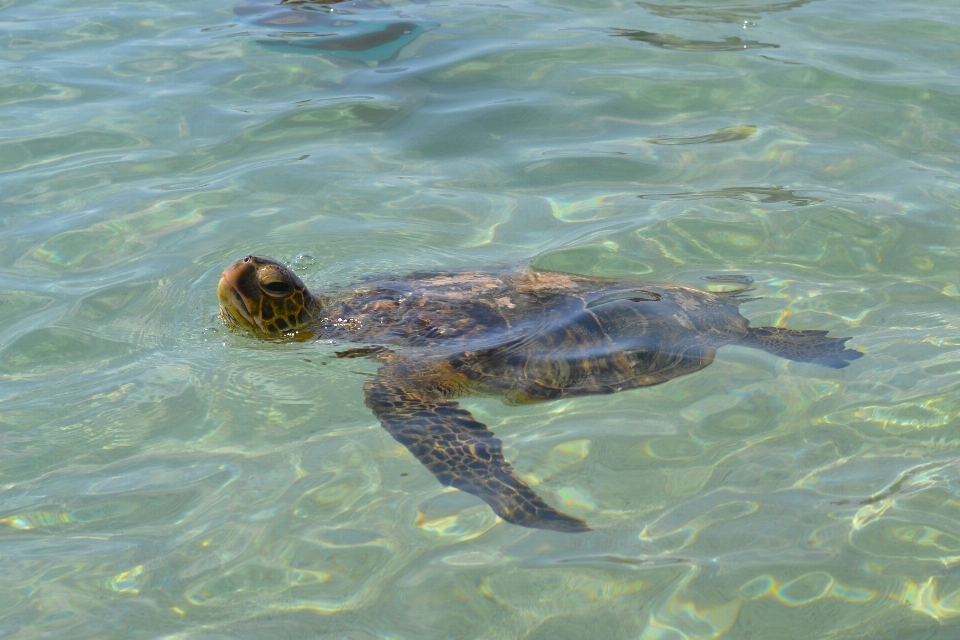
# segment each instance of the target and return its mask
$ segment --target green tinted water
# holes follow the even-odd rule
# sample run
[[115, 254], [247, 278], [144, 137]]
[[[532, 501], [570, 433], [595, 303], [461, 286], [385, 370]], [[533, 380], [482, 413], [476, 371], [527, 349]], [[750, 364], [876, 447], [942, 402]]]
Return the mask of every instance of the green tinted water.
[[[0, 637], [9, 638], [714, 638], [955, 638], [960, 631], [960, 350], [960, 223], [960, 7], [948, 1], [643, 2], [555, 1], [345, 5], [304, 27], [277, 26], [223, 2], [1, 1], [0, 58]], [[590, 521], [596, 532], [570, 536], [500, 523], [479, 499], [444, 488], [380, 427], [362, 403], [361, 386], [375, 362], [335, 360], [324, 347], [259, 343], [224, 329], [217, 318], [216, 281], [230, 260], [254, 250], [294, 263], [308, 284], [321, 287], [380, 272], [496, 266], [535, 258], [540, 267], [705, 287], [707, 274], [750, 274], [761, 299], [742, 307], [754, 325], [831, 329], [867, 355], [842, 371], [790, 363], [758, 351], [727, 346], [707, 370], [651, 389], [519, 408], [473, 397], [461, 403], [496, 431], [517, 471], [554, 505]], [[348, 39], [364, 36], [384, 41], [369, 50]], [[341, 44], [315, 47], [320, 31]], [[383, 35], [397, 21], [415, 28]]]

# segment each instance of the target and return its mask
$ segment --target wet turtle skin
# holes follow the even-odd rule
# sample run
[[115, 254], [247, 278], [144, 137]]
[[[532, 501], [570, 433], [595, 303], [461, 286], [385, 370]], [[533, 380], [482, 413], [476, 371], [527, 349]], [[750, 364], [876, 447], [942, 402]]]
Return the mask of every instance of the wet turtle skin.
[[226, 269], [217, 287], [222, 319], [230, 325], [269, 339], [317, 340], [359, 344], [337, 354], [344, 357], [370, 356], [382, 363], [377, 375], [364, 385], [365, 402], [386, 429], [444, 484], [479, 496], [503, 519], [522, 526], [568, 532], [590, 531], [585, 521], [557, 511], [525, 484], [503, 458], [500, 440], [454, 401], [466, 395], [500, 396], [507, 404], [523, 404], [620, 391], [659, 384], [707, 367], [721, 346], [733, 344], [762, 349], [788, 359], [841, 369], [863, 354], [844, 347], [847, 338], [828, 338], [825, 331], [801, 331], [771, 327], [752, 328], [737, 308], [743, 300], [731, 294], [705, 292], [686, 287], [579, 276], [520, 267], [497, 272], [466, 271], [373, 278], [351, 288], [312, 294], [291, 270], [273, 259], [249, 254]]

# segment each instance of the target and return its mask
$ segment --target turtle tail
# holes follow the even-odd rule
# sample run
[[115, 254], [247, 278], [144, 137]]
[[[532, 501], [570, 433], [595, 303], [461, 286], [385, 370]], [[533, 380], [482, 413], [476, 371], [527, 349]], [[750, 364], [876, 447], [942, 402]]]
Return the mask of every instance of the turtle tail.
[[841, 338], [828, 338], [827, 331], [817, 330], [796, 330], [773, 327], [750, 327], [747, 335], [736, 343], [740, 345], [764, 350], [780, 357], [799, 362], [813, 363], [837, 369], [847, 367], [851, 361], [861, 358], [863, 354], [855, 349], [848, 349], [844, 346], [849, 337]]

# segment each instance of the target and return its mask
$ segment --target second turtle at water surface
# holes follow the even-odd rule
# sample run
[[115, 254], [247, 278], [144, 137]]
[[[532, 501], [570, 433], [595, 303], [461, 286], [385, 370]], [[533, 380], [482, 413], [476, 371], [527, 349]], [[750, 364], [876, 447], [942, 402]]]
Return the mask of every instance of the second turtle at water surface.
[[526, 267], [496, 272], [468, 271], [380, 277], [349, 288], [312, 294], [290, 269], [270, 258], [249, 254], [226, 269], [217, 287], [223, 321], [261, 337], [362, 344], [341, 354], [374, 356], [382, 364], [377, 374], [363, 385], [365, 400], [384, 428], [444, 484], [480, 497], [504, 520], [522, 526], [570, 532], [590, 531], [586, 521], [555, 510], [518, 476], [502, 455], [501, 442], [455, 400], [468, 395], [500, 396], [507, 404], [523, 404], [614, 392], [655, 385], [703, 369], [713, 361], [718, 348], [730, 344], [761, 349], [792, 360], [841, 369], [863, 354], [843, 346], [849, 338], [827, 338], [827, 332], [751, 326], [737, 309], [742, 300], [729, 293], [711, 293], [685, 287], [548, 272]]

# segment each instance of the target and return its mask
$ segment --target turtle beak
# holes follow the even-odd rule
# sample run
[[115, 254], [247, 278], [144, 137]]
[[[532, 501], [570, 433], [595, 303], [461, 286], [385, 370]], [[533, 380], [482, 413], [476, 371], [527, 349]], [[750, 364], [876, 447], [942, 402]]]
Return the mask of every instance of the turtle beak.
[[225, 269], [222, 273], [221, 278], [221, 283], [224, 283], [236, 291], [238, 287], [239, 276], [238, 272], [243, 268], [243, 263], [238, 262]]
[[258, 331], [259, 327], [250, 312], [246, 297], [244, 296], [242, 283], [243, 277], [250, 270], [248, 265], [239, 260], [238, 262], [224, 270], [217, 287], [218, 298], [220, 303], [222, 315], [226, 320], [231, 321], [246, 329], [253, 331]]

